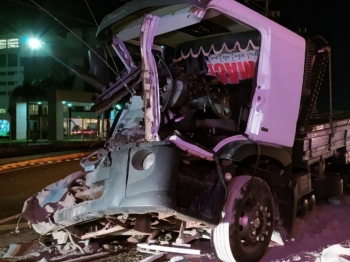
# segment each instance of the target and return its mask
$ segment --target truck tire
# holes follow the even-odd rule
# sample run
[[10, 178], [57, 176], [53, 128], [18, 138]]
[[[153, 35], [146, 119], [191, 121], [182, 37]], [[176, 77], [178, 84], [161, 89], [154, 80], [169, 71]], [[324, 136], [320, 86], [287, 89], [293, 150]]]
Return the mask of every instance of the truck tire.
[[307, 199], [305, 198], [300, 201], [301, 202], [299, 208], [298, 213], [297, 215], [301, 217], [307, 216], [306, 215], [308, 211], [309, 203]]
[[228, 196], [223, 208], [221, 221], [218, 225], [212, 232], [211, 240], [214, 251], [219, 261], [230, 262], [255, 262], [260, 260], [265, 253], [269, 245], [274, 226], [275, 208], [275, 204], [270, 190], [268, 186], [262, 179], [245, 175], [236, 177], [231, 181], [228, 187]]
[[323, 178], [315, 178], [312, 182], [313, 193], [315, 196], [316, 200], [326, 200], [332, 197], [336, 197], [341, 195], [343, 192], [343, 179], [339, 176], [334, 175], [330, 175]]
[[347, 194], [349, 194], [350, 192], [350, 173], [348, 172], [346, 173], [342, 173], [340, 174], [343, 180], [343, 192]]
[[314, 209], [316, 202], [316, 198], [314, 194], [312, 194], [308, 199], [308, 211], [312, 211]]

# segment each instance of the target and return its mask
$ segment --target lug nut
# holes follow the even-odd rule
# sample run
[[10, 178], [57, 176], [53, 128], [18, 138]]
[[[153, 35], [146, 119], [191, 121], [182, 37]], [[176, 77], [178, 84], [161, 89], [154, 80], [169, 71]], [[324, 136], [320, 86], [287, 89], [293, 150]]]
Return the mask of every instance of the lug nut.
[[271, 226], [271, 222], [267, 222], [266, 224], [268, 227]]
[[269, 218], [271, 214], [269, 213], [267, 213], [267, 217]]
[[255, 228], [252, 232], [253, 235], [256, 235], [256, 231]]
[[265, 207], [265, 211], [267, 211], [267, 207]]
[[263, 211], [263, 206], [260, 206], [260, 211]]
[[264, 236], [261, 236], [260, 239], [262, 241], [264, 241]]

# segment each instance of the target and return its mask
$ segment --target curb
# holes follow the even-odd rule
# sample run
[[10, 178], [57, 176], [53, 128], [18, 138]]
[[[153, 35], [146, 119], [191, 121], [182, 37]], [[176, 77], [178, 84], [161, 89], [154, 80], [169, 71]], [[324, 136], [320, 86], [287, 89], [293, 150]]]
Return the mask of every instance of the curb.
[[0, 172], [2, 171], [6, 171], [10, 169], [27, 166], [28, 165], [34, 165], [43, 162], [61, 161], [63, 160], [75, 158], [82, 158], [88, 156], [94, 152], [92, 151], [90, 152], [85, 152], [68, 154], [55, 156], [46, 157], [28, 160], [14, 162], [6, 164], [0, 166]]

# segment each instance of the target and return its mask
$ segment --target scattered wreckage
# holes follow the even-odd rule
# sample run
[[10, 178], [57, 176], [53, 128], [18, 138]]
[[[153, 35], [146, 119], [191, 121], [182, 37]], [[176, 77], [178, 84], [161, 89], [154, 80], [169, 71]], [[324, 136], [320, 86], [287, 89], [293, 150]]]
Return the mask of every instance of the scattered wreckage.
[[[22, 214], [39, 234], [66, 237], [72, 235], [82, 240], [110, 235], [148, 235], [150, 240], [161, 230], [180, 232], [176, 243], [184, 245], [197, 238], [210, 238], [217, 257], [222, 261], [259, 261], [268, 247], [276, 220], [291, 230], [297, 210], [311, 210], [315, 202], [311, 180], [311, 175], [324, 174], [319, 161], [333, 158], [335, 150], [339, 153], [348, 144], [339, 142], [330, 147], [323, 145], [331, 140], [311, 141], [307, 135], [320, 130], [315, 136], [325, 136], [334, 131], [327, 122], [317, 129], [313, 128], [311, 118], [330, 50], [323, 38], [305, 39], [235, 1], [229, 0], [169, 0], [165, 3], [154, 0], [134, 0], [124, 5], [105, 17], [97, 31], [98, 49], [90, 51], [91, 73], [83, 76], [101, 90], [92, 108], [99, 114], [111, 109], [118, 102], [125, 108], [117, 114], [105, 146], [80, 162], [83, 169], [47, 187], [27, 200]], [[106, 81], [106, 61], [98, 60], [111, 45], [125, 69], [113, 82]], [[348, 125], [334, 120], [334, 124], [348, 129]], [[107, 70], [117, 73], [112, 67]]]

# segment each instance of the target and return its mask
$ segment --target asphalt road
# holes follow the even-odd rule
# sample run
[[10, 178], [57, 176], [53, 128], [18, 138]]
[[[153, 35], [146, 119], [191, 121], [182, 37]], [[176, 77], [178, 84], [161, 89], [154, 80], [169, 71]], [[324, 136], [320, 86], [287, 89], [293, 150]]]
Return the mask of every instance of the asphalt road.
[[[82, 169], [79, 163], [79, 159], [72, 160], [55, 163], [31, 166], [0, 172], [0, 219], [2, 219], [20, 213], [25, 200], [48, 185], [65, 177], [74, 172]], [[127, 262], [137, 262], [146, 257], [148, 255], [136, 251], [136, 245], [130, 245], [118, 239], [118, 250], [112, 251], [108, 257], [100, 259], [94, 259], [89, 261], [102, 262], [122, 261]], [[13, 229], [0, 232], [0, 255], [2, 250], [6, 250], [11, 243], [24, 243], [28, 242], [35, 246], [39, 250], [41, 245], [38, 244], [38, 235], [31, 229], [27, 228], [23, 228], [19, 234], [13, 234]], [[201, 256], [194, 256], [184, 255], [190, 262], [213, 262], [217, 260], [214, 257], [208, 240], [197, 240], [192, 242], [192, 248], [201, 250]], [[294, 254], [293, 245], [297, 245], [298, 250], [303, 250], [303, 246], [298, 246], [298, 243], [288, 242], [284, 247], [272, 247], [260, 262], [283, 261], [275, 258], [280, 258], [287, 255], [291, 256]], [[318, 226], [314, 226], [318, 231], [328, 223], [332, 225], [332, 221], [322, 220], [322, 206], [316, 208], [310, 216], [309, 220], [317, 222], [319, 219], [323, 223]], [[167, 262], [177, 254], [169, 253], [160, 258], [155, 261], [160, 262]], [[299, 256], [295, 255], [291, 261], [311, 261], [307, 260], [299, 259]], [[301, 228], [300, 232], [296, 232], [296, 236], [302, 235], [305, 229]], [[302, 220], [298, 220], [300, 224], [308, 225]], [[15, 223], [18, 221], [14, 220], [9, 223]], [[24, 262], [30, 260], [20, 260]], [[55, 255], [50, 253], [50, 256]]]
[[56, 181], [61, 179], [74, 172], [82, 169], [77, 158], [76, 160], [67, 160], [57, 163], [46, 164], [14, 169], [2, 172], [0, 172], [0, 219], [21, 213], [25, 200], [48, 185]]

